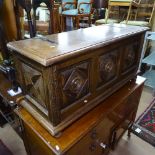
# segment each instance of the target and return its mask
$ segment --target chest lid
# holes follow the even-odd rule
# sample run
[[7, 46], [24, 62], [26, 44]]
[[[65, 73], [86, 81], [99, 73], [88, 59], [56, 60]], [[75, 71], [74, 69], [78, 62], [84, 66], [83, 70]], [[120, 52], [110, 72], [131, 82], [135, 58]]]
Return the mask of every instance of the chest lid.
[[148, 29], [147, 27], [131, 26], [115, 24], [111, 25], [109, 25], [97, 26], [84, 29], [81, 29], [73, 31], [60, 33], [58, 34], [48, 35], [44, 37], [37, 37], [30, 39], [11, 42], [7, 44], [7, 47], [12, 51], [14, 51], [45, 66], [48, 66], [60, 61], [66, 58], [83, 54], [91, 48], [93, 48], [99, 46], [104, 46], [111, 43], [112, 42], [125, 38], [132, 35], [146, 31]]

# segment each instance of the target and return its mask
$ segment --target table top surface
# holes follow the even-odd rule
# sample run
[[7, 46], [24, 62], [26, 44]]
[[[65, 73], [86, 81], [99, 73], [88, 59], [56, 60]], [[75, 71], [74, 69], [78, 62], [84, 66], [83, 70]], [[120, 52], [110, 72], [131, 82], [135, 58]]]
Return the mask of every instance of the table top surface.
[[[132, 80], [130, 81], [115, 93], [105, 100], [92, 110], [76, 121], [64, 130], [59, 138], [57, 138], [53, 137], [50, 133], [37, 122], [24, 108], [16, 109], [15, 111], [16, 113], [24, 122], [40, 139], [41, 140], [53, 151], [57, 154], [63, 153], [69, 149], [87, 133], [94, 127], [95, 127], [97, 123], [111, 111], [128, 96], [137, 88], [144, 83], [145, 79], [145, 78], [139, 76], [138, 75], [136, 80]], [[59, 148], [59, 150], [56, 149]]]
[[150, 28], [145, 27], [133, 26], [129, 26], [122, 24], [107, 24], [109, 25], [104, 25], [92, 27], [66, 32], [50, 35], [45, 36], [47, 37], [41, 38], [35, 38], [24, 40], [12, 42], [8, 43], [8, 48], [14, 53], [15, 51], [28, 58], [35, 61], [44, 66], [48, 66], [63, 60], [69, 57], [72, 58], [89, 51], [93, 51], [94, 48], [99, 48], [97, 47], [105, 46], [116, 41], [135, 35], [135, 34], [144, 32], [148, 30]]

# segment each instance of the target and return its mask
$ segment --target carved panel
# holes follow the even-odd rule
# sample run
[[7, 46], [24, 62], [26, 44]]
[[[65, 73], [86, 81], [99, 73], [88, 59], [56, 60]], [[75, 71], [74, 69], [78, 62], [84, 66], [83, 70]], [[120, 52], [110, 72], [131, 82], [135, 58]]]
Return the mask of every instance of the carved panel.
[[44, 107], [46, 108], [45, 99], [44, 92], [43, 83], [43, 79], [42, 74], [38, 71], [30, 67], [25, 64], [22, 64], [22, 68], [24, 73], [24, 77], [26, 89], [27, 92], [25, 93], [27, 93], [40, 104]]
[[135, 64], [136, 60], [136, 50], [138, 50], [136, 44], [131, 44], [133, 45], [130, 45], [125, 48], [123, 60], [123, 71], [127, 71], [129, 69]]
[[63, 99], [63, 107], [61, 108], [65, 108], [68, 105], [81, 98], [88, 94], [89, 90], [89, 63], [87, 62], [84, 63], [75, 65], [70, 68], [67, 68], [65, 69], [60, 73], [61, 77], [61, 83]]
[[115, 77], [116, 79], [117, 74], [118, 62], [118, 52], [119, 51], [115, 50], [111, 52], [108, 52], [105, 54], [99, 57], [99, 84], [104, 84], [109, 81], [111, 80], [112, 81]]

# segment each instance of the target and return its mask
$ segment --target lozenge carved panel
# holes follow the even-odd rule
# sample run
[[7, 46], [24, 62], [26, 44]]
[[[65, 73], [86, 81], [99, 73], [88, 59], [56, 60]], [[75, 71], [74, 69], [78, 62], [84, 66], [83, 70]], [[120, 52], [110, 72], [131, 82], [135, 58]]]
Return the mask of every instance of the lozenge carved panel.
[[39, 70], [34, 69], [31, 67], [23, 63], [22, 62], [22, 67], [24, 75], [25, 87], [26, 91], [30, 93], [28, 94], [39, 103], [45, 108], [46, 108], [45, 99], [44, 89], [43, 82], [43, 78], [41, 72], [37, 71]]
[[123, 60], [122, 58], [123, 62], [122, 65], [123, 63], [123, 72], [125, 72], [131, 68], [136, 64], [137, 60], [137, 55], [138, 51], [136, 50], [139, 50], [138, 45], [137, 43], [132, 43], [131, 45], [131, 43], [127, 46], [126, 46], [123, 52]]
[[98, 78], [99, 78], [98, 82], [98, 86], [102, 86], [110, 81], [112, 82], [113, 80], [117, 78], [118, 66], [119, 55], [119, 51], [117, 50], [112, 50], [112, 51], [104, 53], [104, 54], [99, 57], [99, 66], [98, 75], [99, 73]]
[[85, 63], [77, 64], [68, 68], [62, 69], [64, 70], [60, 72], [61, 81], [61, 85], [62, 99], [63, 104], [62, 108], [64, 108], [68, 105], [72, 104], [73, 102], [78, 100], [83, 97], [89, 93], [89, 63], [87, 62], [83, 62]]

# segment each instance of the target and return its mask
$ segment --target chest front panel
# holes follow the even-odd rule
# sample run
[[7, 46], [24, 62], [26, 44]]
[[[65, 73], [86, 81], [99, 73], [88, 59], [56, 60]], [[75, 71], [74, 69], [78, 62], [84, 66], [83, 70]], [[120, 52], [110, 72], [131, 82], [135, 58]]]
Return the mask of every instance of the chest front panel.
[[62, 63], [56, 65], [57, 71], [57, 82], [59, 87], [60, 93], [58, 97], [59, 99], [62, 117], [64, 119], [73, 114], [77, 111], [82, 108], [86, 110], [86, 111], [90, 109], [102, 100], [104, 99], [122, 86], [130, 79], [136, 75], [139, 60], [140, 52], [140, 46], [138, 43], [141, 39], [137, 37], [133, 37], [132, 40], [127, 39], [121, 43], [119, 42], [112, 46], [108, 46], [102, 47], [93, 51], [89, 50], [87, 54], [76, 58], [77, 59], [69, 59]]

